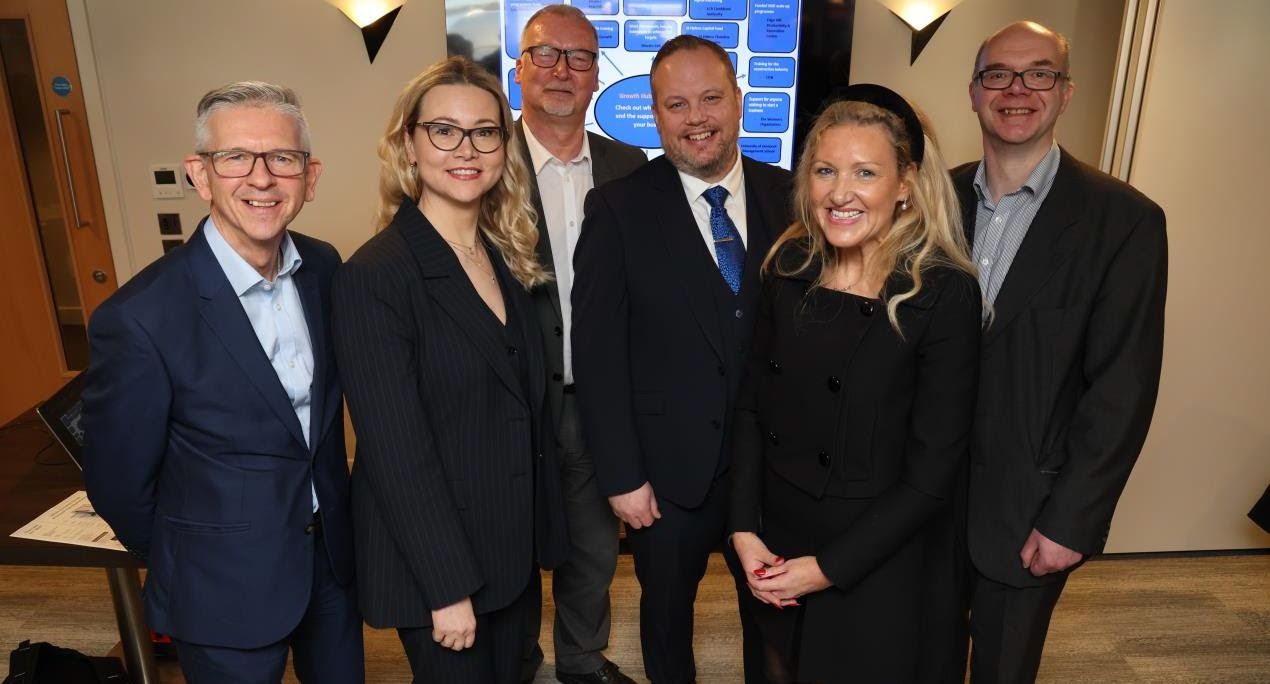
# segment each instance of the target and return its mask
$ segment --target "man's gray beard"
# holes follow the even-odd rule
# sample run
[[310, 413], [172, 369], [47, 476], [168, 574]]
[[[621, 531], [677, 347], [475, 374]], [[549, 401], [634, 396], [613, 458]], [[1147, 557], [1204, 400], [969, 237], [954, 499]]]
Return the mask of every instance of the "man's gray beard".
[[572, 116], [577, 109], [573, 103], [558, 105], [548, 103], [544, 103], [542, 107], [543, 112], [551, 116], [560, 117], [565, 117]]

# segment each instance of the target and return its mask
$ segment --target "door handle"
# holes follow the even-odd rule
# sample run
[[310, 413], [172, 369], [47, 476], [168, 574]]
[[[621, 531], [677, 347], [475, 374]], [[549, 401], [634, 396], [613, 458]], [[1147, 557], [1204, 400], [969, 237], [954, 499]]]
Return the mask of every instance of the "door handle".
[[79, 208], [78, 199], [72, 170], [71, 166], [63, 121], [63, 117], [72, 113], [67, 109], [56, 109], [56, 123], [71, 202], [75, 228], [80, 229], [88, 224], [82, 220]]

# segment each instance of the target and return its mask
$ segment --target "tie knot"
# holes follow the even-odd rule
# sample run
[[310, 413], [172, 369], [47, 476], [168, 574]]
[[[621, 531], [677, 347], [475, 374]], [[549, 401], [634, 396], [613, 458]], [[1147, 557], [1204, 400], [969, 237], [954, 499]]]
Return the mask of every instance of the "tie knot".
[[729, 194], [728, 190], [721, 186], [712, 186], [703, 192], [703, 196], [711, 208], [716, 210], [724, 208], [724, 203]]

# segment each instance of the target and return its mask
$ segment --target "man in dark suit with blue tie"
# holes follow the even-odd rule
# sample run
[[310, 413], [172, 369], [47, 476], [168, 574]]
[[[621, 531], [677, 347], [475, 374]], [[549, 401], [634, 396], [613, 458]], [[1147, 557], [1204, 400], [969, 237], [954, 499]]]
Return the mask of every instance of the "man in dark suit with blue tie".
[[188, 683], [280, 682], [291, 650], [296, 674], [302, 682], [359, 682], [364, 679], [361, 623], [354, 591], [341, 388], [333, 361], [328, 321], [330, 282], [341, 258], [331, 245], [286, 230], [306, 201], [312, 200], [322, 164], [310, 156], [307, 124], [291, 89], [258, 82], [240, 82], [210, 92], [198, 103], [195, 152], [184, 166], [211, 212], [188, 241], [136, 275], [97, 310], [90, 323], [91, 358], [84, 395], [84, 423], [88, 437], [84, 474], [90, 501], [129, 550], [149, 563], [145, 592], [146, 619], [152, 628], [172, 636]]
[[[654, 684], [684, 684], [695, 680], [692, 644], [694, 600], [710, 554], [723, 539], [727, 510], [732, 414], [756, 308], [761, 263], [773, 241], [788, 224], [789, 173], [742, 156], [738, 148], [741, 99], [730, 57], [715, 43], [691, 36], [678, 36], [662, 46], [651, 66], [653, 113], [665, 154], [623, 178], [595, 188], [586, 199], [582, 233], [574, 256], [573, 316], [573, 366], [584, 433], [592, 455], [600, 489], [626, 526], [641, 590], [641, 637], [645, 671]], [[754, 676], [752, 652], [747, 654], [747, 674]]]

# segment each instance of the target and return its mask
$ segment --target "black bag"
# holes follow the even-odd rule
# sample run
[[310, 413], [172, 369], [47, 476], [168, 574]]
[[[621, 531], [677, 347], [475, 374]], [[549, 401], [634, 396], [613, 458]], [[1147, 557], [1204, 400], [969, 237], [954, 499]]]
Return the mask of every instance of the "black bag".
[[10, 654], [9, 675], [4, 679], [3, 684], [131, 684], [131, 680], [117, 657], [89, 657], [75, 650], [62, 648], [43, 642], [32, 644], [28, 641], [24, 641]]

